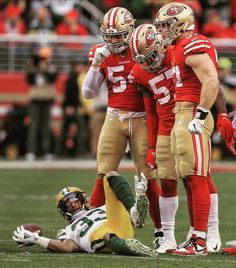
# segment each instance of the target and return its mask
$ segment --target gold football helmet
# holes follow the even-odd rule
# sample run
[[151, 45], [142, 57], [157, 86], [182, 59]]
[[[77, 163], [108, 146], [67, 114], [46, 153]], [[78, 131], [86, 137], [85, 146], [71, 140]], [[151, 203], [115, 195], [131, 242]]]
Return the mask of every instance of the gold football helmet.
[[163, 62], [164, 58], [164, 50], [162, 45], [161, 36], [162, 35], [157, 34], [157, 32], [155, 26], [151, 24], [142, 24], [135, 29], [132, 35], [130, 42], [130, 46], [132, 51], [133, 59], [139, 64], [141, 68], [146, 70], [150, 72], [153, 72], [159, 69]]
[[129, 40], [133, 30], [134, 26], [134, 21], [135, 21], [132, 15], [126, 8], [120, 7], [116, 7], [111, 9], [110, 9], [104, 16], [101, 22], [101, 26], [100, 28], [101, 34], [105, 42], [106, 42], [111, 53], [116, 53], [114, 54], [120, 53], [126, 48], [129, 46]]
[[[76, 217], [78, 212], [89, 209], [89, 204], [88, 197], [84, 191], [79, 188], [75, 187], [67, 187], [63, 189], [62, 189], [57, 196], [57, 209], [60, 214], [64, 217], [67, 222], [72, 222]], [[80, 207], [74, 211], [69, 213], [68, 208], [68, 202], [73, 202], [75, 201], [79, 201], [80, 203]]]
[[157, 13], [153, 23], [156, 26], [158, 33], [161, 33], [164, 43], [168, 45], [169, 44], [173, 43], [173, 41], [183, 33], [188, 30], [194, 30], [195, 25], [194, 24], [194, 14], [192, 9], [188, 6], [182, 3], [174, 2], [173, 3], [167, 4], [161, 7]]

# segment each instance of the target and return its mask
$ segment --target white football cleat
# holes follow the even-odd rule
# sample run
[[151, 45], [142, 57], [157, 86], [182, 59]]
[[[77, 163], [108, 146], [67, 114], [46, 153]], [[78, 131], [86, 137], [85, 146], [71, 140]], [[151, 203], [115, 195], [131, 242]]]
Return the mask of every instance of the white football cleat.
[[149, 206], [149, 202], [147, 197], [145, 194], [141, 194], [136, 197], [136, 201], [134, 205], [130, 210], [130, 216], [133, 223], [137, 228], [141, 228], [143, 227], [145, 223], [148, 210]]
[[220, 251], [222, 244], [221, 239], [219, 235], [214, 235], [216, 236], [209, 236], [207, 237], [207, 241], [206, 241], [208, 253], [218, 253]]
[[189, 242], [189, 241], [191, 238], [194, 231], [194, 228], [191, 226], [190, 225], [189, 231], [186, 237], [186, 240], [177, 246], [178, 249], [186, 247], [186, 246]]
[[159, 242], [160, 244], [158, 248], [157, 247], [156, 251], [161, 254], [170, 253], [177, 248], [177, 244], [176, 241], [171, 241], [167, 240], [164, 238], [162, 238]]
[[155, 250], [156, 249], [158, 249], [159, 248], [162, 241], [164, 237], [164, 232], [162, 231], [158, 232], [156, 232], [154, 233], [154, 237], [155, 237], [153, 242]]
[[189, 243], [186, 243], [185, 247], [179, 249], [173, 250], [171, 253], [174, 255], [187, 256], [206, 256], [208, 253], [205, 239], [198, 237], [197, 238], [195, 234], [194, 233], [188, 242]]
[[154, 250], [150, 248], [149, 247], [144, 245], [139, 241], [135, 239], [128, 239], [127, 238], [126, 243], [129, 249], [134, 255], [141, 256], [145, 256], [154, 257], [158, 256], [158, 253]]
[[136, 196], [140, 195], [141, 194], [145, 194], [147, 189], [147, 180], [144, 174], [142, 173], [141, 172], [140, 176], [136, 175], [134, 177], [134, 183]]

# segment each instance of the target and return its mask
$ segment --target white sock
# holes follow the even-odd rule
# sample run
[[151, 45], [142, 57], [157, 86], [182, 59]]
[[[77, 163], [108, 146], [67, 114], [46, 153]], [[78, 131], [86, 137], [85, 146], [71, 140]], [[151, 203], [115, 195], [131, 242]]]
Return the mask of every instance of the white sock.
[[187, 235], [186, 240], [189, 240], [191, 238], [194, 231], [194, 227], [192, 226], [190, 226], [189, 231]]
[[207, 236], [215, 235], [219, 235], [219, 224], [218, 207], [218, 195], [217, 193], [214, 193], [210, 194], [210, 202], [211, 202], [209, 214], [208, 221], [208, 232]]
[[195, 234], [197, 238], [198, 237], [205, 239], [206, 237], [206, 232], [200, 231], [196, 231], [194, 230], [193, 234]]
[[172, 197], [168, 197], [168, 198], [160, 196], [159, 200], [161, 219], [161, 221], [164, 234], [164, 237], [166, 240], [175, 241], [174, 231], [175, 227], [175, 216], [178, 206], [178, 196]]

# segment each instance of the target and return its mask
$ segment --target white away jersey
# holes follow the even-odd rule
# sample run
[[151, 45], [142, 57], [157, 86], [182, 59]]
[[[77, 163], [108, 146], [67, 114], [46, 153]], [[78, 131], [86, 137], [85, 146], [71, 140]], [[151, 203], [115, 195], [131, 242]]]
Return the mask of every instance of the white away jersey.
[[94, 253], [98, 251], [103, 248], [104, 248], [105, 244], [104, 240], [102, 239], [91, 241], [91, 234], [99, 227], [105, 222], [107, 221], [105, 205], [100, 207], [85, 211], [69, 225], [65, 228], [65, 233], [62, 234], [57, 238], [61, 240], [65, 239], [69, 239], [73, 240], [76, 244], [78, 244], [82, 251], [89, 253]]

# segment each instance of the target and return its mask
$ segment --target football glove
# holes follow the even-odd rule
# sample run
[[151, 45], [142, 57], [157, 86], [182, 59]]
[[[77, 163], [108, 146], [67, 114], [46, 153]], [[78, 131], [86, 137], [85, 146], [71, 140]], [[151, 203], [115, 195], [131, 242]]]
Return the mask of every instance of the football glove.
[[38, 232], [34, 232], [34, 233], [24, 229], [23, 225], [19, 226], [21, 227], [16, 227], [18, 228], [14, 231], [13, 240], [19, 244], [20, 244], [19, 247], [28, 246], [29, 246], [36, 243], [36, 239], [38, 239], [39, 235], [39, 233]]
[[100, 66], [100, 65], [104, 59], [110, 55], [111, 54], [107, 46], [105, 44], [104, 46], [97, 48], [94, 54], [94, 57], [92, 63], [93, 66]]
[[218, 134], [219, 133], [221, 133], [222, 138], [227, 142], [230, 142], [232, 139], [234, 135], [234, 129], [231, 121], [228, 114], [226, 113], [219, 113], [217, 117], [217, 122], [216, 126]]
[[195, 116], [193, 120], [189, 122], [188, 129], [191, 133], [196, 134], [201, 134], [203, 130], [204, 126], [204, 123], [209, 111], [208, 109], [201, 107], [198, 106], [196, 111]]
[[145, 194], [147, 189], [147, 180], [144, 174], [142, 173], [141, 172], [140, 176], [136, 175], [134, 177], [134, 183], [136, 196], [143, 194]]
[[149, 148], [147, 152], [146, 161], [146, 163], [150, 169], [155, 169], [157, 168], [156, 157], [156, 153], [154, 148]]
[[233, 155], [236, 155], [236, 147], [235, 149], [236, 141], [236, 130], [234, 127], [234, 134], [231, 140], [227, 142], [226, 140], [226, 145], [229, 150], [230, 150]]

